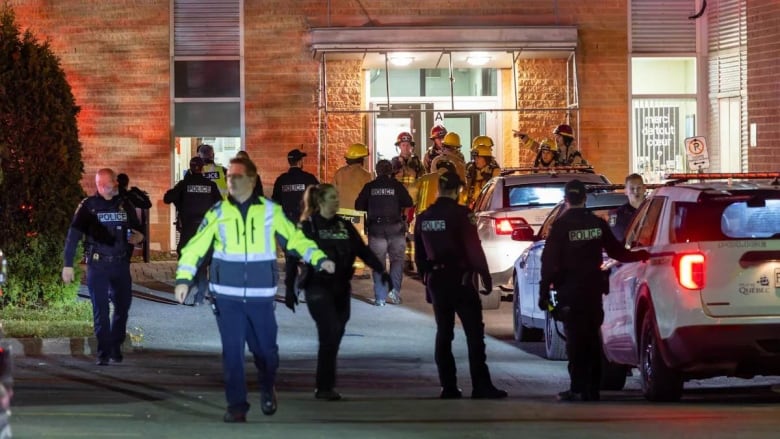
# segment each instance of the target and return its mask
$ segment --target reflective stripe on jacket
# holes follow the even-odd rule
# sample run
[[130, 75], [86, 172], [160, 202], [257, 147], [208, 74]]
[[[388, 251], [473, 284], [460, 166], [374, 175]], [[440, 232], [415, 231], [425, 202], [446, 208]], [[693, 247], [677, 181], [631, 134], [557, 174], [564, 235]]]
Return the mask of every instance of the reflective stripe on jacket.
[[292, 223], [285, 216], [279, 205], [265, 198], [252, 198], [245, 220], [232, 198], [214, 205], [206, 214], [197, 233], [182, 250], [176, 274], [176, 284], [191, 284], [198, 267], [212, 247], [213, 253], [210, 268], [210, 290], [220, 295], [242, 298], [266, 298], [275, 296], [278, 279], [278, 272], [276, 251], [277, 237], [282, 248], [318, 268], [326, 255]]

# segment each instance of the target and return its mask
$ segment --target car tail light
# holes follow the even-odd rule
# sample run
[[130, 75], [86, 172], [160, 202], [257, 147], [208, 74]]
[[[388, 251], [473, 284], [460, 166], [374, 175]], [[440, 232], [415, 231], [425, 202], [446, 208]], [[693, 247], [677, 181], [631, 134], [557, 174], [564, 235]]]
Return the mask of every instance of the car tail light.
[[498, 235], [511, 235], [513, 230], [520, 227], [522, 225], [526, 225], [528, 224], [526, 220], [522, 218], [493, 218], [495, 226], [495, 233]]
[[703, 253], [687, 253], [676, 255], [674, 259], [674, 267], [678, 282], [683, 288], [690, 289], [704, 289], [705, 259]]

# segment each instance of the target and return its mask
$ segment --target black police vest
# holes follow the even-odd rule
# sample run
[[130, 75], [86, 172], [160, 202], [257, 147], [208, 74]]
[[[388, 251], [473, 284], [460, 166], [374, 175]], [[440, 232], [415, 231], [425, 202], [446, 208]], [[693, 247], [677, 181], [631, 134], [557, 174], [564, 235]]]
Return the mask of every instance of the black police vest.
[[200, 222], [205, 214], [222, 196], [215, 196], [215, 190], [218, 195], [219, 190], [211, 180], [199, 174], [188, 174], [183, 180], [182, 184], [184, 185], [179, 204], [177, 207], [181, 220], [189, 222]]
[[400, 191], [405, 190], [402, 184], [389, 177], [381, 177], [369, 183], [368, 202], [368, 217], [369, 223], [398, 223], [402, 222], [401, 215]]
[[118, 256], [127, 255], [131, 246], [127, 241], [127, 235], [131, 225], [128, 210], [133, 207], [125, 202], [120, 196], [116, 196], [110, 200], [106, 200], [100, 196], [91, 196], [85, 202], [84, 208], [86, 208], [95, 215], [100, 223], [114, 238], [114, 243], [111, 245], [95, 241], [88, 234], [86, 238], [88, 252], [93, 253], [110, 256]]

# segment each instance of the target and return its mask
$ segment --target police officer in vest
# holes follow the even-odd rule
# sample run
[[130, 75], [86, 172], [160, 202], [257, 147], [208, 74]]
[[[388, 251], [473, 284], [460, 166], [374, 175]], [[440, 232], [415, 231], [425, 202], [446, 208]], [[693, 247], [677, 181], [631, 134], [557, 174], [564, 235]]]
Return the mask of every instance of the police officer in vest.
[[541, 276], [538, 306], [544, 311], [550, 311], [550, 291], [552, 287], [557, 291], [556, 298], [555, 317], [563, 322], [566, 336], [566, 346], [569, 363], [570, 389], [559, 393], [557, 398], [562, 401], [598, 401], [600, 397], [600, 382], [602, 346], [600, 336], [600, 327], [603, 320], [602, 295], [608, 293], [609, 284], [600, 268], [603, 262], [602, 249], [612, 258], [622, 262], [630, 262], [649, 259], [647, 250], [630, 251], [621, 246], [612, 233], [607, 222], [585, 209], [586, 193], [585, 185], [580, 180], [572, 180], [565, 185], [564, 192], [567, 209], [556, 221], [546, 241], [541, 258]]
[[202, 172], [203, 176], [215, 182], [220, 191], [222, 198], [226, 199], [228, 192], [226, 176], [227, 172], [226, 168], [220, 164], [215, 163], [214, 159], [215, 155], [213, 146], [206, 144], [200, 144], [197, 150], [198, 155], [204, 162], [204, 166]]
[[[222, 199], [217, 184], [202, 175], [204, 163], [200, 157], [193, 157], [190, 161], [189, 173], [171, 189], [166, 192], [163, 199], [166, 204], [174, 204], [177, 211], [177, 225], [180, 232], [177, 248], [177, 254], [181, 255], [181, 250], [195, 234], [205, 214], [214, 204]], [[197, 287], [192, 291], [196, 292], [187, 298], [191, 300], [185, 300], [186, 305], [199, 305], [203, 303], [207, 288], [207, 281], [206, 270], [209, 262], [206, 260], [197, 274]]]
[[393, 178], [393, 166], [389, 160], [380, 160], [375, 166], [377, 177], [363, 187], [355, 202], [355, 209], [367, 212], [368, 223], [367, 230], [369, 247], [383, 264], [388, 256], [390, 260], [390, 276], [392, 280], [392, 289], [388, 292], [387, 287], [382, 281], [380, 274], [374, 270], [373, 275], [375, 298], [375, 305], [384, 306], [386, 302], [401, 304], [401, 289], [406, 240], [406, 232], [407, 224], [402, 214], [403, 210], [413, 206], [413, 200], [403, 184]]
[[[307, 187], [319, 184], [318, 179], [312, 174], [303, 170], [303, 159], [307, 154], [297, 149], [293, 149], [287, 153], [287, 160], [290, 167], [288, 171], [280, 175], [275, 181], [272, 193], [272, 200], [280, 204], [285, 215], [292, 223], [297, 224], [301, 219], [303, 195]], [[287, 287], [291, 286], [290, 282], [295, 278], [298, 268], [296, 261], [285, 254], [285, 280]]]
[[[109, 359], [115, 362], [122, 362], [121, 346], [125, 339], [128, 314], [132, 299], [129, 251], [131, 247], [143, 241], [144, 237], [139, 220], [132, 205], [118, 194], [116, 175], [112, 169], [104, 168], [97, 171], [96, 178], [97, 194], [84, 199], [78, 207], [65, 241], [64, 262], [61, 277], [66, 284], [74, 280], [73, 264], [78, 243], [86, 236], [85, 256], [87, 261], [87, 282], [93, 309], [94, 332], [97, 339], [97, 364], [102, 366], [109, 365]], [[96, 222], [93, 227], [83, 227], [79, 225], [80, 219], [86, 217], [95, 218]], [[114, 303], [114, 315], [110, 316], [109, 301]]]
[[432, 302], [437, 326], [435, 349], [435, 358], [442, 388], [440, 396], [443, 400], [460, 398], [462, 394], [457, 385], [456, 365], [452, 351], [452, 342], [454, 335], [455, 314], [459, 317], [465, 333], [467, 343], [471, 378], [473, 387], [471, 396], [475, 399], [499, 399], [507, 396], [507, 392], [496, 388], [492, 382], [486, 360], [484, 337], [484, 328], [481, 304], [474, 279], [480, 278], [485, 291], [492, 291], [492, 284], [485, 256], [479, 241], [474, 217], [467, 207], [458, 204], [457, 199], [463, 182], [456, 172], [448, 171], [440, 176], [438, 185], [439, 195], [435, 203], [418, 216], [415, 228], [416, 264], [426, 286], [427, 293]]

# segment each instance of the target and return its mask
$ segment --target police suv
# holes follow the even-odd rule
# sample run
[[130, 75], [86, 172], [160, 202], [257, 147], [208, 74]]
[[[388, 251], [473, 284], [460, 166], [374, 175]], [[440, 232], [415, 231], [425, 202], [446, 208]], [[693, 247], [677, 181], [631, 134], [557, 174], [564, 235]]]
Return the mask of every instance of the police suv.
[[618, 264], [611, 270], [609, 295], [604, 298], [605, 317], [602, 327], [606, 370], [622, 387], [628, 367], [638, 367], [644, 396], [652, 401], [673, 401], [681, 398], [684, 380], [720, 376], [749, 377], [780, 374], [780, 173], [749, 173], [745, 174], [681, 174], [667, 176], [672, 182], [657, 189], [644, 201], [626, 232], [626, 246], [635, 249], [642, 248], [652, 253], [649, 261]]

